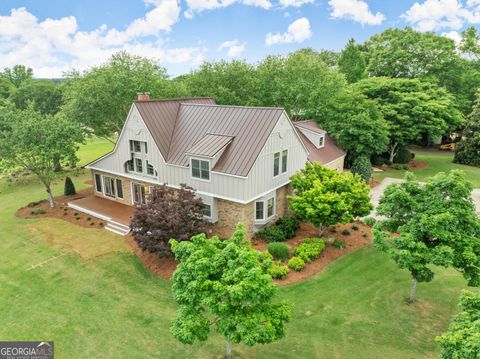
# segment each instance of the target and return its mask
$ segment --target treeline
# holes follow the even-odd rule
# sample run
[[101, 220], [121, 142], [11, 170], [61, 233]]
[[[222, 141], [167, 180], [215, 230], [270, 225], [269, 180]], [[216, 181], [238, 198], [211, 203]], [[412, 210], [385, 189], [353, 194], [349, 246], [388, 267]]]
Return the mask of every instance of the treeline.
[[[65, 81], [35, 80], [30, 69], [20, 66], [4, 70], [0, 75], [0, 106], [23, 110], [29, 107], [43, 115], [61, 116], [79, 125], [85, 134], [92, 134], [110, 139], [121, 130], [132, 101], [138, 92], [149, 92], [152, 98], [162, 98], [192, 96], [211, 96], [219, 104], [284, 107], [292, 119], [315, 118], [348, 153], [347, 162], [350, 166], [356, 159], [392, 162], [405, 156], [405, 146], [415, 143], [427, 144], [442, 136], [463, 131], [471, 119], [477, 91], [480, 86], [480, 55], [479, 36], [474, 28], [466, 29], [459, 47], [450, 39], [431, 33], [421, 33], [410, 28], [386, 30], [360, 45], [350, 40], [341, 53], [323, 50], [303, 49], [285, 56], [269, 56], [254, 64], [239, 60], [204, 63], [199, 69], [175, 78], [170, 78], [165, 68], [148, 59], [123, 53], [116, 54], [106, 63], [81, 73], [74, 71], [65, 75]], [[459, 149], [468, 149], [469, 156], [457, 156], [457, 161], [473, 164], [471, 152], [475, 145], [459, 145]]]

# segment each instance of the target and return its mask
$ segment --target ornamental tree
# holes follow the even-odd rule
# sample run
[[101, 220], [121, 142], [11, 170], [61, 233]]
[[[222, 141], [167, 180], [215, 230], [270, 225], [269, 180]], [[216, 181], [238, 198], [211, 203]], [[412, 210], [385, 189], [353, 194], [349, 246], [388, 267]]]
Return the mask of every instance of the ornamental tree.
[[34, 174], [43, 184], [48, 195], [48, 199], [51, 207], [55, 206], [51, 188], [51, 184], [55, 177], [55, 164], [64, 161], [73, 167], [78, 161], [76, 154], [78, 144], [83, 142], [83, 136], [80, 127], [61, 116], [55, 117], [49, 115], [43, 116], [30, 107], [24, 110], [8, 108], [0, 109], [0, 156], [3, 167], [8, 169], [19, 168]]
[[195, 235], [204, 231], [207, 223], [203, 216], [204, 205], [202, 199], [196, 196], [192, 188], [182, 184], [179, 189], [172, 188], [165, 185], [154, 186], [147, 198], [147, 204], [136, 206], [130, 226], [132, 228], [134, 239], [142, 250], [153, 253], [157, 253], [162, 257], [167, 257], [172, 255], [168, 241], [173, 238], [179, 241], [189, 240], [191, 236]]
[[295, 174], [291, 179], [291, 183], [295, 196], [287, 196], [291, 203], [290, 208], [296, 215], [304, 220], [309, 222], [318, 227], [319, 227], [320, 237], [328, 227], [335, 224], [340, 223], [344, 224], [350, 222], [357, 217], [368, 215], [373, 208], [370, 202], [369, 191], [369, 187], [360, 177], [349, 172], [340, 173], [335, 170], [326, 167], [316, 162], [314, 164], [307, 162], [306, 167]]
[[471, 286], [480, 286], [480, 221], [471, 198], [472, 185], [466, 180], [463, 171], [454, 170], [448, 173], [439, 173], [435, 177], [428, 179], [426, 184], [419, 183], [411, 173], [407, 174], [403, 183], [390, 185], [386, 189], [377, 209], [377, 214], [386, 218], [377, 222], [373, 229], [374, 243], [377, 248], [387, 253], [397, 264], [400, 268], [409, 270], [412, 277], [412, 284], [409, 298], [410, 302], [415, 299], [417, 282], [429, 282], [435, 277], [431, 266], [435, 265], [454, 268], [461, 272]]
[[231, 343], [244, 343], [250, 346], [272, 342], [285, 336], [285, 324], [291, 318], [291, 306], [285, 303], [272, 303], [279, 288], [268, 273], [273, 264], [271, 256], [267, 253], [261, 253], [252, 249], [250, 242], [245, 242], [243, 225], [239, 224], [236, 231], [230, 239], [222, 240], [217, 237], [207, 238], [205, 234], [196, 235], [189, 241], [182, 242], [171, 240], [171, 247], [179, 264], [173, 275], [173, 296], [179, 307], [171, 327], [171, 332], [176, 339], [186, 344], [207, 340], [211, 328], [226, 338], [227, 358], [231, 358]]
[[462, 134], [463, 136], [462, 140], [458, 142], [455, 151], [454, 162], [468, 165], [480, 167], [480, 92], [479, 92], [472, 112], [469, 117], [465, 128]]
[[464, 290], [460, 296], [459, 311], [453, 318], [446, 333], [436, 338], [436, 340], [442, 348], [440, 358], [445, 359], [476, 359], [480, 357], [480, 292], [475, 294], [469, 291]]

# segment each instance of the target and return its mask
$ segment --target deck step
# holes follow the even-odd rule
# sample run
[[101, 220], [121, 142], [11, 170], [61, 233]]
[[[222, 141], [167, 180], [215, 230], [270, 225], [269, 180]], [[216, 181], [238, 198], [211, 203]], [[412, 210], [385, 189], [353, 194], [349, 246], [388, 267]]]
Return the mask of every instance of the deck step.
[[120, 224], [116, 222], [108, 222], [105, 227], [105, 229], [115, 233], [123, 236], [127, 235], [130, 231], [130, 228], [127, 226]]

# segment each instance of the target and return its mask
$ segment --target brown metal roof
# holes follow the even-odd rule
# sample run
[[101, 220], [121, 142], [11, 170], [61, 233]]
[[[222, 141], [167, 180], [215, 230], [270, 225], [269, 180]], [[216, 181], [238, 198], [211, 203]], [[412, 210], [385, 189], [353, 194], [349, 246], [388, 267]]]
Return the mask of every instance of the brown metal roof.
[[234, 137], [212, 170], [216, 171], [246, 177], [283, 112], [282, 108], [243, 107], [184, 103], [180, 106], [167, 161], [169, 163], [186, 166], [188, 165], [187, 151], [207, 134], [214, 134]]
[[294, 125], [300, 138], [309, 152], [308, 159], [311, 162], [319, 162], [325, 164], [327, 164], [339, 158], [343, 157], [346, 153], [342, 150], [335, 144], [334, 140], [327, 135], [325, 135], [324, 147], [318, 149], [299, 129], [301, 127], [306, 129], [305, 124], [309, 123], [307, 128], [316, 127], [318, 133], [325, 133], [325, 131], [319, 128], [317, 123], [312, 120], [307, 121], [293, 122]]
[[230, 136], [210, 134], [207, 134], [201, 139], [191, 148], [187, 152], [188, 154], [195, 155], [210, 157], [214, 157], [218, 152], [228, 145], [232, 141], [234, 137]]
[[205, 98], [199, 97], [197, 98], [165, 99], [155, 100], [134, 101], [135, 104], [147, 127], [155, 141], [162, 155], [165, 159], [167, 158], [178, 112], [181, 103], [192, 103], [215, 104], [214, 100], [211, 98]]
[[327, 132], [325, 131], [319, 127], [318, 128], [318, 124], [313, 120], [305, 120], [303, 121], [299, 121], [295, 122], [295, 126], [298, 127], [304, 128], [317, 133], [324, 134]]

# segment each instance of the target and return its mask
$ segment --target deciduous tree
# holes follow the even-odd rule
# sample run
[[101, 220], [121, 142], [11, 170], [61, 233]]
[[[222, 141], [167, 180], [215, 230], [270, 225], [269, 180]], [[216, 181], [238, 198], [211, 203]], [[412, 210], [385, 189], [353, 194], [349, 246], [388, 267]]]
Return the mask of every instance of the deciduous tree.
[[183, 184], [179, 189], [172, 188], [166, 185], [154, 186], [147, 198], [147, 203], [136, 207], [131, 223], [134, 239], [142, 250], [158, 254], [165, 257], [172, 255], [168, 241], [173, 238], [179, 241], [189, 240], [192, 236], [204, 231], [207, 223], [203, 216], [204, 205], [202, 199], [196, 196], [193, 189]]
[[44, 115], [48, 114], [55, 115], [60, 109], [62, 102], [62, 93], [59, 85], [50, 80], [40, 79], [42, 80], [35, 79], [31, 79], [22, 82], [20, 86], [11, 95], [11, 99], [19, 109], [26, 109], [32, 102], [34, 110]]
[[78, 125], [69, 121], [62, 116], [56, 117], [49, 115], [43, 116], [30, 107], [24, 110], [8, 108], [0, 111], [0, 157], [2, 161], [2, 166], [9, 168], [19, 167], [35, 175], [45, 187], [51, 207], [55, 205], [51, 189], [51, 184], [55, 176], [55, 162], [60, 161], [65, 161], [74, 166], [78, 160], [76, 153], [78, 146], [83, 140], [82, 132]]
[[370, 203], [369, 191], [369, 187], [360, 177], [349, 172], [340, 173], [335, 170], [326, 167], [318, 163], [312, 164], [308, 161], [305, 168], [296, 173], [291, 179], [291, 184], [295, 195], [287, 197], [291, 201], [290, 208], [297, 216], [319, 227], [320, 235], [331, 225], [339, 223], [347, 223], [351, 221], [355, 218], [369, 214], [373, 207]]
[[350, 39], [345, 47], [341, 53], [338, 61], [338, 65], [340, 70], [345, 76], [348, 83], [353, 83], [359, 81], [367, 76], [366, 69], [366, 64], [365, 60], [364, 55], [360, 49], [360, 47], [356, 44], [354, 39]]
[[480, 92], [479, 92], [472, 112], [469, 116], [465, 128], [462, 133], [462, 140], [457, 143], [454, 158], [454, 162], [463, 164], [480, 167]]
[[[471, 198], [472, 185], [465, 179], [464, 173], [458, 170], [447, 173], [441, 173], [430, 179], [423, 185], [416, 181], [411, 173], [407, 174], [405, 182], [391, 185], [386, 189], [377, 209], [377, 214], [386, 217], [374, 226], [374, 242], [377, 248], [388, 253], [399, 267], [410, 271], [412, 278], [412, 284], [409, 301], [414, 301], [417, 282], [428, 282], [433, 279], [434, 273], [431, 266], [436, 265], [455, 268], [462, 273], [470, 286], [480, 286], [480, 222]], [[396, 231], [398, 235], [391, 234]]]
[[0, 77], [3, 77], [9, 80], [14, 86], [18, 88], [24, 82], [33, 79], [33, 70], [23, 65], [16, 65], [11, 68], [6, 68], [0, 73]]
[[272, 267], [272, 259], [269, 254], [255, 251], [244, 238], [244, 227], [240, 224], [230, 239], [221, 240], [217, 237], [208, 238], [203, 234], [192, 237], [191, 241], [179, 242], [171, 239], [171, 246], [176, 258], [180, 262], [173, 276], [173, 296], [179, 307], [171, 327], [171, 331], [175, 338], [186, 344], [207, 340], [212, 327], [227, 340], [227, 358], [231, 358], [231, 344], [244, 343], [250, 346], [269, 343], [285, 337], [285, 323], [291, 318], [291, 306], [285, 303], [273, 303], [278, 289], [268, 272]]

